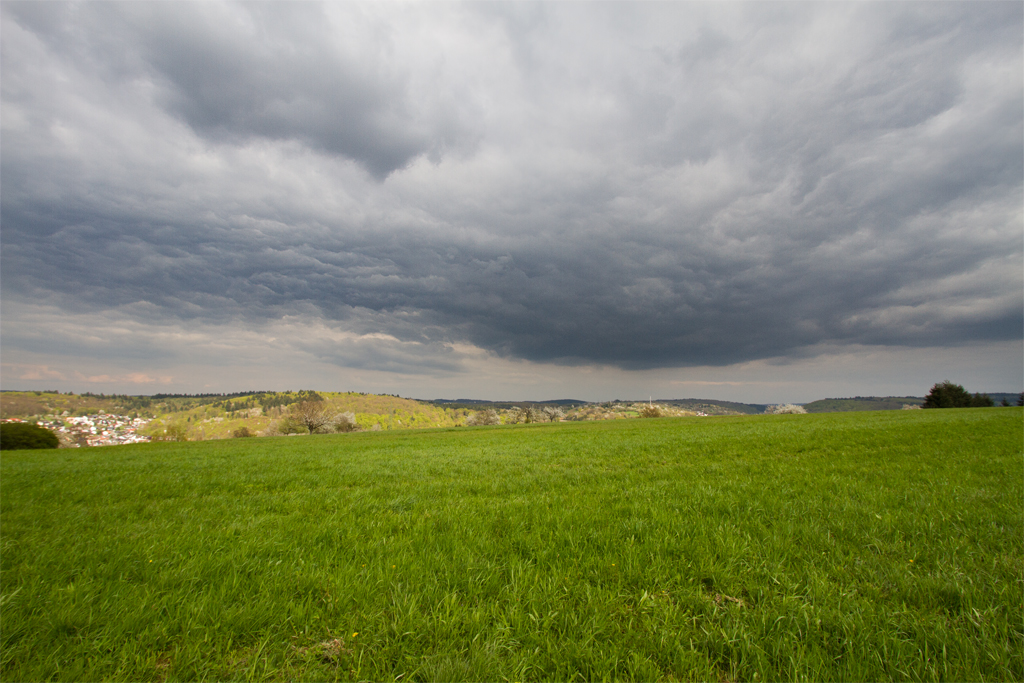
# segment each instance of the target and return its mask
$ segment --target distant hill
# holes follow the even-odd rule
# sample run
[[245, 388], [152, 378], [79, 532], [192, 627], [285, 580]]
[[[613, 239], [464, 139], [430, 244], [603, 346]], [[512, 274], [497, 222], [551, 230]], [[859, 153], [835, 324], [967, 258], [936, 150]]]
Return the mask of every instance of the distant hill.
[[726, 401], [687, 398], [689, 399], [657, 399], [656, 403], [673, 406], [685, 410], [705, 413], [709, 415], [748, 414], [762, 414], [768, 406], [764, 404], [749, 404]]
[[[158, 411], [155, 406], [164, 402], [148, 397], [136, 397], [112, 395], [74, 394], [65, 394], [55, 391], [13, 391], [5, 390], [0, 393], [0, 418], [23, 418], [50, 415], [61, 415], [66, 412], [70, 416], [95, 414], [100, 411], [123, 414], [135, 414], [145, 417], [153, 417]], [[201, 399], [187, 399], [191, 402], [199, 403]], [[216, 399], [210, 399], [206, 402], [211, 402]]]
[[494, 401], [474, 399], [461, 399], [444, 399], [422, 400], [421, 402], [433, 404], [451, 408], [466, 408], [475, 410], [488, 409], [506, 410], [513, 407], [524, 408], [530, 406], [543, 406], [574, 407], [588, 405], [590, 402], [574, 399], [563, 399], [540, 401]]
[[905, 396], [907, 397], [864, 397], [842, 398], [829, 398], [807, 403], [803, 407], [810, 413], [869, 411], [894, 410], [902, 410], [904, 405], [919, 406], [923, 404], [925, 398], [921, 397]]
[[438, 406], [430, 403], [392, 396], [350, 392], [321, 392], [299, 391], [188, 395], [130, 396], [113, 395], [64, 394], [54, 391], [5, 391], [0, 392], [0, 418], [55, 419], [62, 421], [68, 417], [92, 415], [102, 412], [154, 420], [141, 433], [150, 436], [162, 435], [168, 426], [179, 424], [189, 440], [227, 438], [243, 426], [255, 434], [270, 433], [288, 414], [291, 405], [316, 396], [331, 404], [336, 412], [354, 412], [357, 424], [363, 429], [399, 429], [455, 426], [464, 422], [468, 411], [455, 406]]

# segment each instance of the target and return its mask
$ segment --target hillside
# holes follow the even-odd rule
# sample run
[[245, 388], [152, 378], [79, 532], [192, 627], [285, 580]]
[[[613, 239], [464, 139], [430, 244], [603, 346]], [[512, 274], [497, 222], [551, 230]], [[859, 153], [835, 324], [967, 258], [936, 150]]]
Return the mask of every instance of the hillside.
[[38, 417], [49, 415], [60, 415], [66, 412], [70, 416], [94, 414], [101, 410], [105, 412], [133, 412], [114, 397], [98, 397], [90, 395], [61, 394], [55, 391], [0, 391], [0, 419]]
[[39, 391], [0, 391], [0, 419], [16, 418], [37, 421], [54, 430], [69, 425], [70, 418], [103, 414], [143, 418], [151, 421], [139, 430], [140, 435], [158, 439], [164, 438], [202, 440], [229, 438], [244, 429], [250, 435], [267, 435], [305, 432], [287, 421], [291, 406], [310, 397], [319, 397], [328, 402], [335, 413], [353, 413], [360, 428], [364, 430], [381, 430], [454, 426], [463, 423], [469, 411], [462, 408], [443, 407], [420, 401], [393, 396], [348, 392], [264, 392], [198, 395], [112, 396], [78, 395]]
[[100, 412], [129, 415], [136, 417], [152, 418], [170, 413], [183, 412], [209, 405], [231, 398], [254, 395], [268, 392], [252, 392], [224, 394], [168, 395], [159, 394], [150, 396], [106, 395], [62, 393], [55, 391], [6, 391], [0, 391], [0, 419], [17, 418], [40, 418], [50, 415], [83, 416], [96, 414]]
[[463, 422], [468, 412], [463, 409], [438, 407], [419, 401], [387, 395], [378, 395], [353, 392], [269, 392], [223, 400], [189, 410], [165, 414], [153, 422], [145, 433], [158, 439], [168, 426], [185, 424], [188, 441], [229, 438], [244, 427], [252, 435], [266, 436], [307, 432], [288, 419], [293, 404], [312, 397], [319, 397], [329, 404], [333, 413], [353, 413], [360, 430], [379, 430], [429, 428], [454, 426]]

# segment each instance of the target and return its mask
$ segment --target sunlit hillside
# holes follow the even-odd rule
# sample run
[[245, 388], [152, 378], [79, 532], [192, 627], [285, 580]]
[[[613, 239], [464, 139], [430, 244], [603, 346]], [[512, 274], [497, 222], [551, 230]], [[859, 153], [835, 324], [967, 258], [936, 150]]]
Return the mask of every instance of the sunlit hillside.
[[104, 413], [148, 418], [152, 421], [141, 430], [142, 434], [156, 439], [187, 440], [221, 439], [239, 435], [268, 436], [308, 432], [290, 419], [294, 406], [306, 399], [323, 400], [329, 410], [337, 414], [350, 413], [361, 430], [382, 430], [455, 426], [464, 423], [469, 410], [461, 408], [447, 408], [424, 402], [394, 396], [347, 392], [261, 392], [248, 394], [144, 397], [79, 395], [29, 391], [0, 393], [0, 419], [16, 418], [58, 424], [72, 417]]

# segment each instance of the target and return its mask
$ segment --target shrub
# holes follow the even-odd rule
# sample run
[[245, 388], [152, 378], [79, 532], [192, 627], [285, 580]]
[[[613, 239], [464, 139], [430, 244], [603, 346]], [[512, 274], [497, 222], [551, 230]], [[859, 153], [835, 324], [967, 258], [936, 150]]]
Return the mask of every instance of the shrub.
[[355, 414], [351, 412], [347, 412], [335, 415], [331, 424], [334, 431], [344, 433], [358, 431], [360, 430]]
[[236, 438], [241, 438], [252, 437], [256, 435], [250, 431], [247, 426], [243, 426], [233, 431], [232, 435]]
[[25, 423], [1, 423], [0, 428], [0, 450], [45, 449], [53, 449], [58, 448], [60, 442], [57, 436], [51, 431], [36, 425]]
[[162, 433], [155, 435], [153, 439], [159, 441], [168, 441], [183, 442], [188, 440], [188, 427], [186, 423], [179, 421], [166, 425]]
[[268, 435], [285, 435], [306, 433], [307, 429], [302, 423], [290, 416], [286, 416], [271, 423], [266, 430]]
[[660, 407], [652, 404], [649, 404], [642, 407], [639, 411], [639, 417], [644, 418], [656, 418], [663, 417], [663, 413]]

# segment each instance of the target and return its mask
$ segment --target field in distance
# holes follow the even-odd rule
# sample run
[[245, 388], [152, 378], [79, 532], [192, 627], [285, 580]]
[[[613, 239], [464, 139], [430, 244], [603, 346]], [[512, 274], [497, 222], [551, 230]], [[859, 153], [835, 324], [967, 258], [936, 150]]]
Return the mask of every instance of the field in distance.
[[291, 680], [1024, 680], [1024, 495], [1021, 409], [996, 408], [611, 421], [134, 445], [100, 449], [5, 452], [1, 461], [2, 574], [0, 680], [286, 679]]

